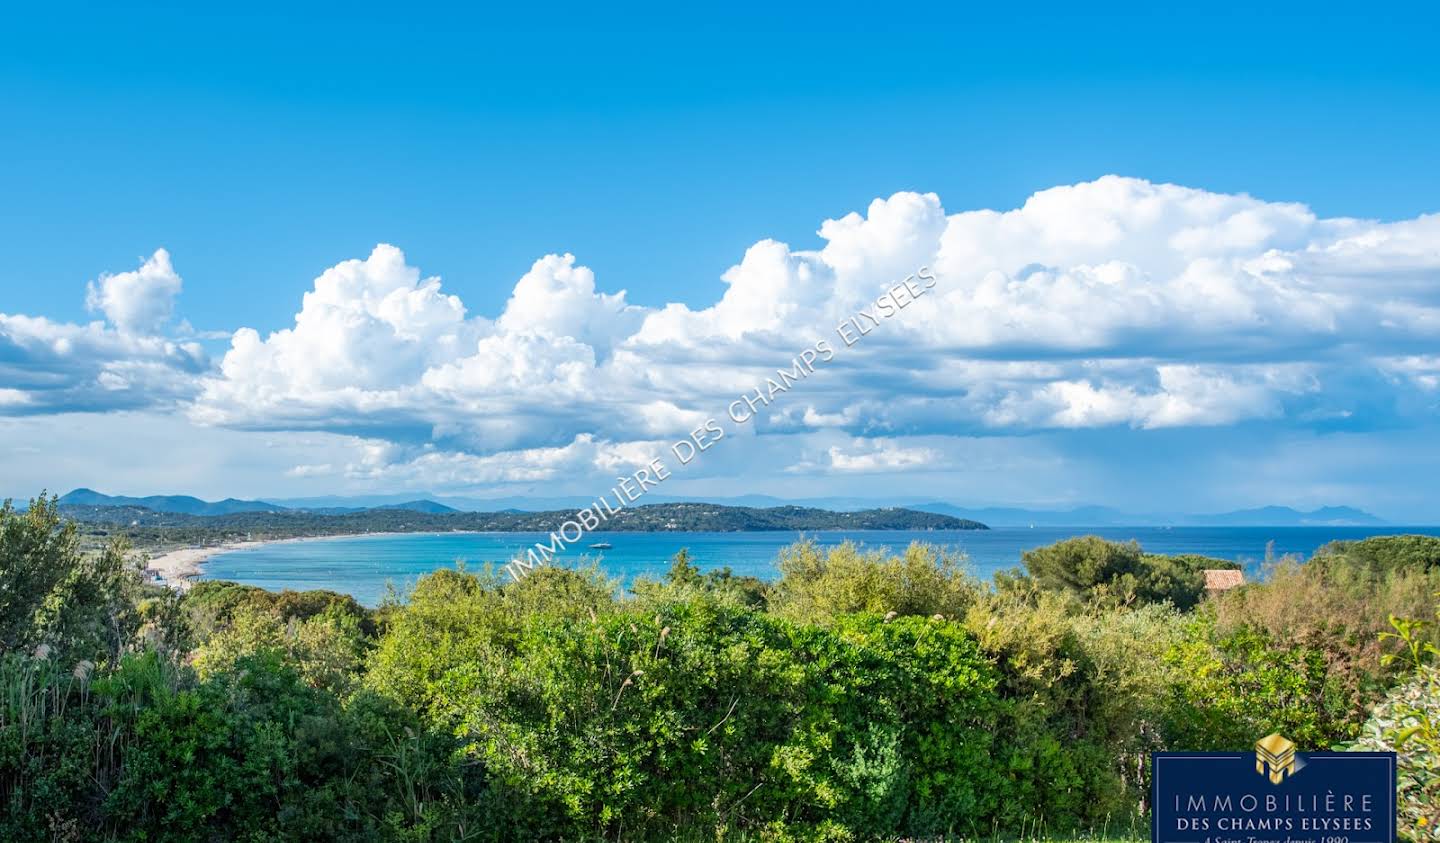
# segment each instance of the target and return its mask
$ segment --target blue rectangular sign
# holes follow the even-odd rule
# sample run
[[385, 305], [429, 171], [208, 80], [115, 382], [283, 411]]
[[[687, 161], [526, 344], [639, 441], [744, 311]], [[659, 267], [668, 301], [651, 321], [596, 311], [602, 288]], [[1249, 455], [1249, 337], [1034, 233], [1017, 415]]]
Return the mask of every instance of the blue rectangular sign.
[[1257, 743], [1255, 752], [1161, 752], [1152, 754], [1152, 843], [1393, 843], [1396, 838], [1396, 762], [1394, 753], [1367, 752], [1295, 752], [1293, 744], [1277, 735]]

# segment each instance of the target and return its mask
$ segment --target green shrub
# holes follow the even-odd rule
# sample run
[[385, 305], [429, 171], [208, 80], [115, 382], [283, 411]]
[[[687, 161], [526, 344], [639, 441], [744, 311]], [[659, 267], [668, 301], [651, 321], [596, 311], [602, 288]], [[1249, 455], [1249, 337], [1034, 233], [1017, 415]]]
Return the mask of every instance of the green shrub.
[[781, 575], [769, 594], [769, 606], [774, 613], [804, 623], [825, 623], [845, 614], [859, 612], [927, 616], [938, 614], [953, 618], [962, 615], [979, 589], [964, 567], [964, 557], [919, 542], [908, 547], [902, 556], [888, 555], [884, 549], [865, 549], [850, 542], [825, 550], [812, 541], [803, 541], [782, 550], [777, 563]]
[[[1358, 743], [1360, 747], [1398, 752], [1398, 806], [1402, 834], [1416, 840], [1440, 840], [1440, 671], [1434, 663], [1440, 659], [1440, 649], [1427, 633], [1433, 622], [1392, 617], [1390, 622], [1394, 631], [1382, 636], [1399, 644], [1400, 652], [1387, 656], [1388, 660], [1403, 663], [1416, 671], [1408, 681], [1394, 690], [1376, 709]], [[1440, 605], [1433, 614], [1440, 622]]]
[[[203, 681], [152, 653], [125, 657], [111, 669], [64, 665], [20, 654], [0, 655], [0, 809], [0, 839], [8, 841], [75, 840], [417, 840], [461, 838], [484, 826], [485, 789], [471, 770], [451, 763], [455, 739], [422, 730], [412, 715], [370, 695], [358, 695], [347, 708], [329, 693], [309, 687], [300, 674], [272, 655], [241, 656], [232, 668]], [[504, 839], [497, 827], [489, 826], [490, 839]]]
[[1415, 840], [1440, 841], [1440, 738], [1440, 670], [1426, 665], [1407, 681], [1393, 689], [1377, 706], [1362, 728], [1359, 738], [1350, 748], [1365, 751], [1395, 751], [1398, 756], [1397, 783], [1397, 806], [1402, 836]]
[[1166, 736], [1172, 746], [1196, 750], [1235, 750], [1251, 746], [1257, 736], [1280, 731], [1306, 750], [1325, 749], [1355, 736], [1360, 724], [1341, 680], [1328, 670], [1325, 654], [1317, 649], [1281, 641], [1251, 627], [1223, 633], [1215, 628], [1213, 617], [1205, 615], [1192, 619], [1189, 634], [1167, 654], [1167, 660], [1183, 679], [1176, 686], [1177, 702]]
[[320, 615], [351, 618], [364, 635], [373, 637], [378, 630], [374, 613], [362, 606], [351, 596], [327, 590], [269, 592], [258, 587], [218, 580], [201, 580], [190, 587], [183, 597], [182, 604], [192, 628], [201, 642], [230, 625], [237, 613], [256, 611], [274, 614], [283, 622], [306, 621]]
[[96, 743], [95, 728], [85, 712], [88, 706], [85, 663], [67, 666], [49, 658], [34, 658], [26, 654], [0, 653], [0, 757], [0, 840], [82, 840], [96, 797], [92, 787], [97, 768], [92, 759]]
[[[1395, 652], [1395, 645], [1381, 638], [1390, 616], [1416, 617], [1430, 610], [1432, 595], [1440, 586], [1440, 569], [1427, 572], [1420, 568], [1377, 564], [1368, 556], [1331, 553], [1323, 554], [1304, 564], [1288, 558], [1270, 564], [1265, 580], [1226, 592], [1209, 602], [1215, 617], [1214, 635], [1224, 638], [1251, 632], [1274, 645], [1300, 649], [1321, 659], [1328, 681], [1346, 708], [1345, 718], [1353, 727], [1364, 720], [1369, 709], [1400, 676], [1402, 665], [1386, 665], [1385, 655]], [[1435, 630], [1427, 628], [1421, 633], [1429, 642], [1435, 642]]]
[[1359, 541], [1337, 541], [1327, 544], [1318, 551], [1315, 558], [1320, 561], [1342, 558], [1354, 561], [1379, 573], [1406, 572], [1425, 572], [1440, 568], [1440, 537], [1421, 535], [1373, 536]]
[[279, 660], [295, 670], [309, 686], [329, 690], [343, 697], [358, 677], [359, 667], [370, 643], [355, 616], [336, 606], [302, 620], [296, 618], [286, 619], [277, 611], [252, 606], [237, 609], [224, 629], [215, 632], [194, 654], [194, 665], [202, 677], [232, 672], [243, 659], [257, 655]]
[[658, 581], [642, 575], [631, 584], [632, 591], [643, 601], [660, 603], [685, 600], [699, 596], [763, 610], [768, 604], [771, 592], [770, 585], [754, 577], [735, 575], [729, 567], [703, 572], [691, 562], [688, 551], [682, 548], [675, 556], [663, 580]]
[[1204, 568], [1238, 568], [1235, 563], [1194, 555], [1170, 556], [1144, 553], [1137, 541], [1113, 542], [1091, 535], [1064, 540], [1023, 553], [1022, 560], [1031, 577], [1043, 588], [1072, 594], [1084, 600], [1115, 606], [1168, 602], [1182, 609], [1192, 608], [1204, 595]]
[[1036, 770], [1037, 788], [1052, 787], [1087, 803], [1089, 816], [1120, 818], [1131, 813], [1148, 789], [1148, 752], [1164, 748], [1174, 690], [1181, 677], [1164, 655], [1186, 639], [1186, 618], [1169, 606], [1155, 605], [1126, 611], [1104, 610], [1080, 602], [1071, 594], [1042, 590], [1024, 578], [975, 603], [964, 622], [1000, 669], [1002, 696], [1011, 701], [1016, 750], [1036, 757], [1028, 766]]
[[1085, 826], [1122, 806], [1125, 786], [1105, 756], [1104, 730], [1076, 741], [1079, 706], [1056, 713], [1033, 704], [1026, 683], [1008, 683], [974, 636], [960, 623], [912, 616], [887, 621], [874, 613], [835, 614], [830, 628], [799, 625], [703, 592], [681, 601], [613, 605], [601, 611], [513, 613], [514, 585], [496, 589], [447, 571], [435, 582], [421, 581], [408, 605], [396, 612], [371, 662], [367, 685], [423, 712], [431, 728], [464, 736], [467, 755], [481, 765], [504, 796], [507, 823], [521, 836], [664, 838], [697, 829], [854, 837], [992, 831], [995, 827], [1018, 828], [1042, 815], [1056, 828]]
[[25, 512], [17, 512], [9, 499], [0, 504], [0, 652], [32, 652], [40, 648], [62, 661], [113, 659], [138, 643], [142, 623], [135, 604], [143, 592], [137, 567], [127, 559], [128, 546], [121, 540], [110, 541], [101, 553], [81, 553], [76, 525], [62, 520], [55, 497], [33, 499]]

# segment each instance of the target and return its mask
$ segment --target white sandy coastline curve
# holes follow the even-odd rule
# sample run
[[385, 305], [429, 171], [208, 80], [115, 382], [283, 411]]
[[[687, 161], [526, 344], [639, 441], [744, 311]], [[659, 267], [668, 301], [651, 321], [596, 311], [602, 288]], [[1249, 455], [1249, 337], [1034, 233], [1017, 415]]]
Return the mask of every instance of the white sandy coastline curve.
[[182, 591], [188, 589], [192, 579], [202, 574], [202, 565], [211, 557], [222, 553], [273, 544], [301, 542], [374, 536], [411, 535], [435, 533], [478, 532], [474, 531], [409, 531], [405, 532], [389, 531], [310, 536], [276, 539], [234, 541], [217, 545], [195, 546], [176, 549], [151, 557], [145, 564], [145, 572], [162, 578], [167, 585]]

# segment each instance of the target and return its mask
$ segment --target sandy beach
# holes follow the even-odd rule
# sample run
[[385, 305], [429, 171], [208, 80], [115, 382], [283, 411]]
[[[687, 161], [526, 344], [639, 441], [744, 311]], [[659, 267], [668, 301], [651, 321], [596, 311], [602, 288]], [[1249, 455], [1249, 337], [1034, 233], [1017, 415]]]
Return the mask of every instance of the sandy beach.
[[308, 536], [292, 538], [230, 542], [218, 545], [182, 548], [162, 553], [149, 559], [145, 566], [145, 572], [162, 577], [166, 584], [182, 591], [189, 587], [190, 580], [200, 574], [202, 564], [212, 556], [231, 551], [271, 544], [308, 541], [330, 538], [343, 538], [347, 536]]
[[145, 568], [147, 573], [160, 576], [168, 585], [182, 590], [188, 586], [189, 580], [200, 573], [202, 563], [212, 556], [221, 553], [271, 543], [266, 541], [241, 541], [212, 546], [180, 548], [149, 558]]
[[[200, 574], [203, 563], [212, 556], [232, 551], [272, 544], [361, 537], [366, 536], [410, 535], [413, 533], [370, 532], [364, 533], [296, 537], [280, 539], [238, 541], [215, 545], [180, 548], [152, 556], [145, 564], [145, 572], [161, 577], [167, 585], [182, 591], [188, 588], [192, 579]], [[444, 531], [452, 533], [472, 531]]]

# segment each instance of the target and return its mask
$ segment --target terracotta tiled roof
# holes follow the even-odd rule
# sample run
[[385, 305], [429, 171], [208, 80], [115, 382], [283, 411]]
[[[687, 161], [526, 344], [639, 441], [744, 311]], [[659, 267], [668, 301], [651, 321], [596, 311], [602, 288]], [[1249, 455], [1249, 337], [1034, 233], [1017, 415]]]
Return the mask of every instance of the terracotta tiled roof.
[[1207, 591], [1221, 591], [1230, 589], [1244, 584], [1244, 575], [1242, 570], [1216, 569], [1207, 569], [1203, 572], [1205, 576], [1205, 587]]

